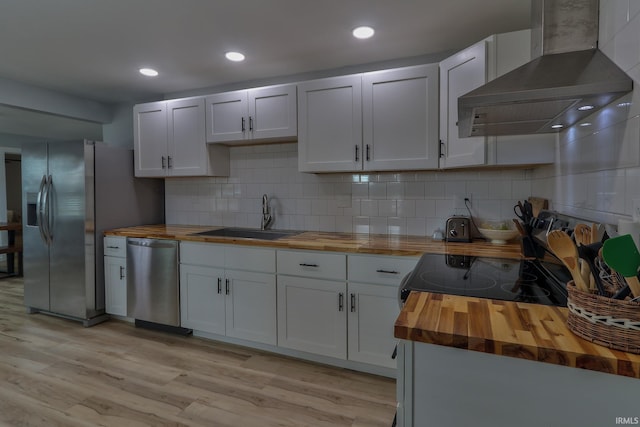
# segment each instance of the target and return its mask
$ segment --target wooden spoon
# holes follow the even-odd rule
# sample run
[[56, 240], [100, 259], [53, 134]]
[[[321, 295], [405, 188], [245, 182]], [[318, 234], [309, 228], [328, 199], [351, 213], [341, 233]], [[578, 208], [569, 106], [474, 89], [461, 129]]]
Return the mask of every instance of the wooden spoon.
[[[575, 226], [573, 234], [576, 243], [578, 247], [585, 246], [592, 244], [592, 232], [591, 227], [582, 223], [580, 223]], [[589, 263], [585, 262], [582, 258], [580, 261], [580, 269], [582, 276], [589, 285], [589, 289], [594, 289], [595, 285], [596, 285], [594, 277], [595, 273]], [[579, 253], [580, 255], [580, 248]]]
[[632, 294], [636, 297], [640, 296], [640, 282], [637, 276], [640, 265], [640, 254], [630, 234], [624, 235], [608, 239], [604, 242], [602, 255], [604, 260], [608, 266], [622, 274], [630, 288]]
[[578, 263], [578, 250], [572, 239], [564, 231], [558, 230], [553, 230], [547, 236], [547, 244], [554, 253], [564, 264], [570, 272], [577, 288], [585, 292], [589, 292], [589, 288], [582, 277]]

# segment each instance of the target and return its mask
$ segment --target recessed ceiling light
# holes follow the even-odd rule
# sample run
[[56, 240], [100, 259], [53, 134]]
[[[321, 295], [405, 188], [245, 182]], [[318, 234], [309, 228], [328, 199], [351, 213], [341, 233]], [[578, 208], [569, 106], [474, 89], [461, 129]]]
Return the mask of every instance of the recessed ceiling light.
[[352, 33], [354, 37], [358, 38], [359, 39], [365, 39], [369, 38], [373, 36], [375, 32], [373, 28], [366, 26], [362, 26], [354, 29]]
[[593, 105], [585, 105], [578, 107], [578, 110], [581, 111], [586, 111], [591, 110], [595, 108]]
[[158, 75], [158, 73], [156, 70], [149, 68], [143, 68], [139, 69], [139, 71], [142, 75], [150, 77], [154, 77]]
[[565, 127], [561, 124], [555, 124], [550, 127], [553, 129], [559, 129]]
[[632, 103], [630, 102], [622, 102], [617, 104], [618, 107], [627, 107], [632, 105]]
[[593, 124], [589, 122], [584, 122], [586, 123], [582, 123], [578, 126], [585, 127], [590, 126]]
[[242, 53], [229, 51], [225, 55], [225, 56], [228, 60], [236, 62], [242, 61], [246, 58], [245, 57]]

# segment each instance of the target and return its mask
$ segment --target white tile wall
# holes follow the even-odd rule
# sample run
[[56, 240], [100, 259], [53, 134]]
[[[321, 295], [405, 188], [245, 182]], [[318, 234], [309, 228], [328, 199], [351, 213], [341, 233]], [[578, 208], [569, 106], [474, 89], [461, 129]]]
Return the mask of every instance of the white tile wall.
[[615, 101], [608, 107], [596, 113], [583, 121], [588, 126], [575, 126], [560, 134], [556, 165], [534, 170], [533, 192], [552, 200], [553, 208], [589, 219], [617, 223], [618, 219], [629, 219], [632, 214], [633, 199], [640, 198], [640, 91], [640, 14], [640, 0], [600, 0], [600, 19], [599, 48], [633, 78], [635, 87], [633, 92]]
[[275, 217], [274, 228], [419, 235], [430, 235], [438, 228], [443, 228], [447, 218], [453, 214], [468, 215], [467, 210], [456, 201], [471, 195], [474, 216], [489, 218], [513, 218], [512, 208], [516, 200], [523, 199], [531, 195], [531, 170], [498, 170], [366, 173], [309, 174], [297, 172], [297, 145], [293, 143], [281, 144], [235, 147], [231, 148], [231, 173], [229, 178], [182, 178], [166, 180], [166, 209], [167, 223], [259, 227], [261, 215], [261, 199], [263, 194], [268, 194]]

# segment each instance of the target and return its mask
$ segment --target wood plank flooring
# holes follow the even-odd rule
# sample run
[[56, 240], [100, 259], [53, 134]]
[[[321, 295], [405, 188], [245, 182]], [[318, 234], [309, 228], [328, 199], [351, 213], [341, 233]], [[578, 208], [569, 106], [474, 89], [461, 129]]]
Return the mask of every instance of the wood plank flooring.
[[26, 314], [23, 304], [23, 288], [21, 278], [0, 280], [0, 426], [208, 426], [260, 427], [279, 426], [390, 426], [395, 412], [395, 380], [326, 366], [193, 337], [183, 337], [137, 328], [126, 322], [114, 320], [86, 329], [78, 323], [42, 314]]

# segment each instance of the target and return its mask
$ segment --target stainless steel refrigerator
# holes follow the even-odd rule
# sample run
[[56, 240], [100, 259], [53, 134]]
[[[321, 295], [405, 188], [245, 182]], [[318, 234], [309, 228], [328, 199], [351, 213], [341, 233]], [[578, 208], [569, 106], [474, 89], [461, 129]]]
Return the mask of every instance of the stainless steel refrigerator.
[[164, 181], [159, 179], [138, 179], [133, 176], [133, 150], [109, 146], [101, 142], [85, 141], [55, 141], [55, 142], [22, 144], [24, 280], [24, 300], [29, 312], [44, 312], [82, 321], [86, 327], [106, 320], [105, 308], [103, 246], [103, 232], [108, 229], [135, 225], [164, 223]]

